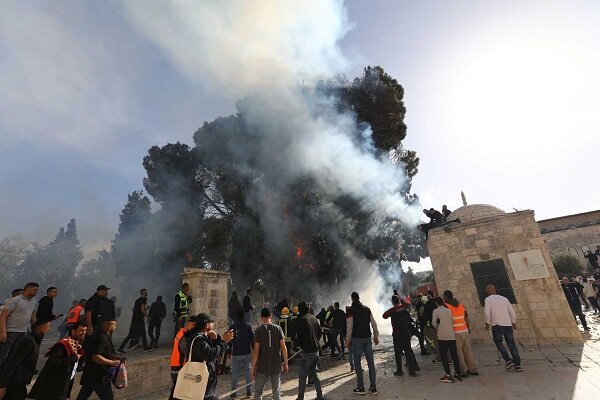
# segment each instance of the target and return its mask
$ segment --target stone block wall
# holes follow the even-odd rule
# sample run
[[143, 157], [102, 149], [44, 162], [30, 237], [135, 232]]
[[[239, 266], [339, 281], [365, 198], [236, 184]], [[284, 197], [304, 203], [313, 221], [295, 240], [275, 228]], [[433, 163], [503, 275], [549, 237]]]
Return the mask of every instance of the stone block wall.
[[192, 268], [186, 268], [182, 276], [182, 281], [190, 284], [190, 294], [192, 297], [192, 303], [190, 309], [190, 314], [197, 314], [202, 312], [207, 313], [215, 319], [215, 330], [220, 334], [224, 332], [228, 326], [228, 317], [227, 313], [228, 301], [228, 283], [230, 278], [230, 274], [226, 272]]
[[[561, 288], [546, 246], [534, 217], [533, 211], [523, 211], [484, 218], [478, 220], [435, 229], [429, 233], [428, 247], [437, 286], [440, 293], [447, 289], [451, 290], [464, 305], [469, 313], [473, 340], [477, 342], [490, 341], [491, 334], [485, 330], [484, 309], [480, 303], [469, 263], [486, 260], [503, 259], [517, 302], [513, 306], [517, 315], [517, 330], [515, 334], [517, 340], [526, 344], [575, 343], [582, 343], [581, 333], [574, 320]], [[540, 249], [550, 272], [549, 278], [516, 281], [507, 254], [532, 249]]]
[[600, 245], [600, 223], [597, 224], [570, 228], [568, 228], [541, 233], [544, 239], [551, 254], [551, 255], [566, 254], [570, 254], [579, 258], [582, 263], [587, 267], [589, 263], [584, 257], [584, 252], [591, 250], [592, 252], [596, 250], [596, 246]]

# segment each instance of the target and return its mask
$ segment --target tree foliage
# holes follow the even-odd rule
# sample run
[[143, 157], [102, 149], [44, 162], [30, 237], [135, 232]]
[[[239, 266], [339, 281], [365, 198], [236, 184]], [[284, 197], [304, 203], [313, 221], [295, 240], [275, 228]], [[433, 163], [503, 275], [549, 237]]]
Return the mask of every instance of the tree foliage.
[[[118, 273], [126, 268], [135, 270], [152, 263], [178, 272], [186, 262], [205, 268], [230, 270], [238, 286], [253, 283], [259, 278], [266, 286], [275, 285], [284, 289], [300, 289], [309, 276], [329, 285], [345, 277], [349, 259], [357, 255], [368, 260], [385, 262], [398, 268], [403, 260], [418, 261], [425, 253], [424, 243], [417, 231], [392, 218], [382, 218], [363, 208], [360, 199], [349, 196], [332, 196], [319, 189], [309, 177], [296, 179], [285, 193], [285, 198], [270, 198], [266, 202], [285, 218], [278, 235], [267, 234], [263, 211], [249, 205], [258, 188], [278, 183], [265, 181], [266, 172], [257, 158], [264, 146], [259, 126], [253, 124], [247, 110], [252, 98], [238, 102], [238, 113], [206, 122], [194, 133], [194, 148], [178, 142], [150, 148], [143, 162], [147, 175], [144, 181], [145, 190], [161, 206], [159, 212], [151, 213], [148, 200], [136, 191], [131, 195], [121, 217], [121, 223], [113, 245], [113, 258]], [[371, 126], [371, 139], [378, 157], [404, 164], [407, 183], [400, 193], [409, 204], [419, 200], [410, 191], [410, 182], [417, 172], [419, 160], [415, 152], [404, 149], [402, 142], [406, 138], [404, 88], [380, 67], [367, 67], [362, 75], [351, 82], [345, 77], [319, 84], [316, 90], [337, 99], [338, 108], [355, 116], [357, 126]], [[142, 218], [137, 220], [129, 215], [137, 213], [132, 210], [141, 210]], [[154, 239], [150, 241], [143, 231], [154, 231]], [[295, 288], [285, 288], [290, 281]]]
[[553, 257], [552, 256], [552, 260], [557, 273], [559, 279], [563, 277], [571, 277], [580, 275], [584, 273], [584, 268], [581, 262], [577, 257], [567, 254], [561, 254]]

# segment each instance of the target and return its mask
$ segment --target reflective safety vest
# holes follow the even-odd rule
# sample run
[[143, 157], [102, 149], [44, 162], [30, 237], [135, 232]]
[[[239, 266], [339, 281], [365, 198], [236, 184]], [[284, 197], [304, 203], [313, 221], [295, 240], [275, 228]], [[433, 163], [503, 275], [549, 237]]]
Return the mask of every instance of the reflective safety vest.
[[282, 317], [278, 322], [278, 324], [281, 328], [284, 334], [284, 339], [285, 341], [289, 341], [291, 340], [290, 333], [288, 330], [288, 326], [289, 318], [287, 317]]
[[187, 316], [189, 312], [189, 306], [188, 297], [180, 290], [177, 294], [179, 297], [179, 306], [178, 308], [180, 312], [179, 314], [182, 318], [183, 317]]
[[67, 317], [66, 323], [69, 324], [74, 324], [81, 320], [81, 311], [85, 308], [80, 305], [75, 306], [69, 310]]
[[469, 331], [465, 319], [465, 310], [464, 305], [460, 304], [456, 307], [446, 303], [446, 307], [451, 311], [453, 320], [453, 328], [455, 333], [468, 333]]
[[181, 341], [187, 331], [185, 328], [181, 328], [174, 338], [170, 365], [172, 370], [179, 370], [183, 366], [185, 357], [184, 358], [184, 354], [181, 353], [180, 344]]

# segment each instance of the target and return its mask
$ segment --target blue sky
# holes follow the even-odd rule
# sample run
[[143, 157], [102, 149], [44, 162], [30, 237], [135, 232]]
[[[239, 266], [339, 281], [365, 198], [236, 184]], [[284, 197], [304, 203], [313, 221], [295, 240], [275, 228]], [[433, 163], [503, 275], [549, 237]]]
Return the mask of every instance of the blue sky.
[[[598, 209], [600, 189], [597, 178], [600, 124], [595, 115], [600, 105], [600, 27], [600, 7], [594, 2], [459, 2], [346, 1], [351, 29], [339, 44], [349, 63], [346, 73], [354, 77], [364, 65], [381, 65], [404, 86], [408, 128], [407, 147], [417, 150], [422, 160], [413, 187], [427, 206], [459, 207], [461, 189], [470, 203], [490, 203], [510, 212], [511, 208], [534, 209], [539, 219]], [[72, 217], [77, 218], [80, 238], [88, 255], [109, 244], [118, 224], [118, 215], [131, 191], [142, 188], [142, 159], [150, 145], [176, 141], [191, 143], [193, 132], [205, 121], [233, 112], [234, 102], [206, 77], [193, 79], [179, 68], [172, 54], [140, 32], [130, 8], [118, 2], [33, 2], [5, 1], [0, 21], [0, 237], [19, 232], [32, 241], [47, 241]], [[192, 40], [183, 49], [193, 54], [196, 45]]]

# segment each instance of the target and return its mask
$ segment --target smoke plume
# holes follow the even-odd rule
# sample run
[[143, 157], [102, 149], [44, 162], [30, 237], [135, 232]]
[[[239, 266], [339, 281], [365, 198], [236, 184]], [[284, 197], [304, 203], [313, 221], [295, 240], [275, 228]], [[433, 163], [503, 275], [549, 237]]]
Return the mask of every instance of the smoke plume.
[[[237, 106], [244, 119], [243, 123], [258, 134], [241, 143], [220, 138], [218, 145], [201, 144], [217, 151], [205, 151], [209, 163], [227, 162], [242, 175], [257, 168], [264, 174], [245, 202], [258, 214], [272, 252], [283, 251], [285, 241], [289, 239], [290, 222], [282, 211], [288, 206], [289, 193], [299, 179], [311, 179], [326, 197], [350, 196], [359, 200], [360, 206], [381, 218], [392, 217], [410, 225], [417, 224], [419, 213], [404, 202], [399, 193], [406, 183], [405, 173], [399, 167], [377, 153], [370, 139], [370, 126], [356, 126], [356, 118], [351, 112], [340, 112], [334, 97], [314, 89], [318, 81], [344, 72], [351, 63], [341, 52], [339, 42], [351, 27], [342, 1], [312, 1], [285, 3], [274, 1], [251, 2], [239, 0], [226, 2], [215, 1], [127, 2], [126, 9], [130, 18], [142, 34], [159, 48], [178, 70], [199, 84], [218, 88], [233, 100], [244, 98]], [[352, 254], [352, 245], [334, 231], [343, 230], [344, 220], [334, 204], [326, 201], [321, 210], [324, 217], [332, 221], [332, 235], [340, 238], [340, 245], [348, 250], [345, 256], [351, 260], [351, 276], [362, 271], [361, 281], [366, 289], [379, 279], [379, 274], [365, 273], [365, 267], [373, 272], [372, 262]], [[354, 286], [345, 296], [353, 290], [362, 290]]]

